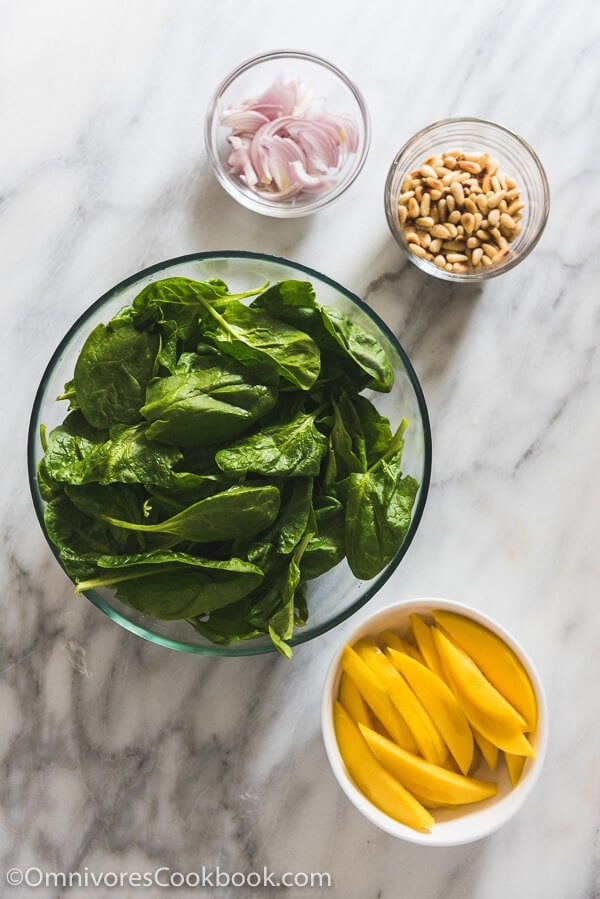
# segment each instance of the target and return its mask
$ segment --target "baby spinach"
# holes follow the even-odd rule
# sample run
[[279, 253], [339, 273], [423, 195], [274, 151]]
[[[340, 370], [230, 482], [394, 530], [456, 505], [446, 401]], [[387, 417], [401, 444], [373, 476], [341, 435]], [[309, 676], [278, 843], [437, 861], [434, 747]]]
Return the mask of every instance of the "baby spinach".
[[194, 368], [189, 359], [185, 370], [176, 372], [170, 376], [156, 378], [149, 383], [141, 413], [150, 424], [146, 431], [148, 438], [179, 446], [200, 446], [215, 443], [222, 443], [236, 438], [270, 410], [276, 404], [278, 392], [278, 378], [269, 370], [244, 367], [231, 358], [198, 357]]
[[282, 424], [267, 426], [246, 438], [241, 439], [224, 449], [217, 451], [215, 459], [220, 468], [227, 473], [244, 475], [249, 472], [271, 476], [305, 476], [316, 477], [319, 473], [322, 458], [327, 448], [327, 438], [315, 426], [316, 413], [308, 414], [299, 411], [292, 419]]
[[383, 345], [360, 323], [333, 306], [321, 306], [310, 281], [286, 280], [233, 294], [221, 279], [169, 278], [150, 283], [106, 325], [97, 325], [87, 338], [59, 400], [69, 404], [63, 423], [48, 433], [41, 427], [43, 455], [38, 467], [38, 483], [45, 502], [45, 529], [78, 592], [107, 588], [143, 614], [166, 620], [183, 619], [209, 640], [222, 646], [266, 634], [281, 653], [289, 657], [294, 630], [308, 620], [307, 584], [346, 559], [356, 578], [374, 578], [397, 553], [408, 529], [419, 484], [401, 471], [405, 422], [395, 431], [362, 390], [390, 391], [394, 372]]
[[419, 485], [414, 478], [402, 475], [401, 462], [403, 444], [402, 435], [408, 423], [403, 420], [386, 453], [364, 472], [351, 474], [348, 479], [345, 515], [345, 548], [349, 566], [357, 578], [366, 579], [374, 578], [395, 555], [409, 528], [412, 509]]
[[144, 401], [146, 387], [154, 373], [155, 360], [159, 347], [159, 337], [155, 334], [137, 331], [132, 322], [125, 318], [116, 318], [107, 325], [99, 324], [89, 335], [76, 362], [74, 372], [74, 387], [77, 403], [88, 421], [93, 427], [102, 429], [117, 424], [132, 424], [140, 420], [140, 408]]
[[145, 533], [164, 534], [178, 541], [191, 541], [197, 543], [234, 540], [241, 537], [253, 537], [268, 526], [276, 517], [279, 510], [280, 496], [278, 487], [268, 485], [263, 487], [233, 487], [194, 503], [168, 519], [149, 524], [123, 520], [104, 514], [100, 516], [116, 527]]

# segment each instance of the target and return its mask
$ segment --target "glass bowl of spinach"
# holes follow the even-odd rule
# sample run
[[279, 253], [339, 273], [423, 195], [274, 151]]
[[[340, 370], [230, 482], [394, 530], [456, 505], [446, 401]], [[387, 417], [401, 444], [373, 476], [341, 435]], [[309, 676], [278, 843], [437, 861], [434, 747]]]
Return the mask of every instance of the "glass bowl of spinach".
[[431, 476], [431, 438], [426, 403], [413, 367], [396, 337], [364, 302], [331, 279], [302, 265], [267, 255], [230, 251], [183, 256], [151, 267], [126, 279], [96, 301], [73, 325], [55, 351], [45, 371], [35, 399], [29, 428], [28, 463], [33, 502], [48, 544], [76, 588], [119, 625], [155, 643], [178, 650], [214, 656], [250, 655], [277, 650], [290, 657], [293, 646], [322, 634], [355, 613], [382, 587], [404, 557], [421, 519]]

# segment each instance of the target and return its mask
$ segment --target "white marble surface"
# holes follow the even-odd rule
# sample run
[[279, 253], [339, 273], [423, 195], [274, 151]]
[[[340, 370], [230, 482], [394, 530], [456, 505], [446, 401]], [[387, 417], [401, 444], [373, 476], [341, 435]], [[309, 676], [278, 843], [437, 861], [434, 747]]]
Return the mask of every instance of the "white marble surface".
[[[61, 888], [8, 888], [4, 872], [14, 866], [70, 872], [198, 871], [202, 864], [230, 871], [330, 872], [331, 889], [289, 889], [285, 895], [323, 895], [355, 899], [589, 899], [600, 894], [599, 516], [600, 278], [600, 17], [595, 0], [411, 5], [390, 0], [305, 0], [301, 5], [264, 0], [126, 0], [2, 0], [0, 39], [0, 282], [2, 289], [1, 660], [0, 701], [0, 896], [63, 896]], [[80, 312], [114, 283], [149, 264], [181, 254], [212, 249], [244, 249], [279, 254], [316, 268], [366, 297], [397, 333], [417, 368], [433, 420], [433, 483], [422, 524], [406, 559], [369, 608], [403, 597], [441, 595], [465, 601], [500, 619], [528, 647], [546, 686], [551, 718], [551, 742], [543, 777], [520, 815], [495, 835], [466, 847], [433, 851], [397, 842], [363, 820], [339, 791], [326, 761], [319, 728], [320, 688], [331, 654], [358, 617], [298, 651], [291, 663], [274, 656], [218, 661], [169, 652], [122, 631], [72, 590], [44, 542], [28, 494], [25, 448], [26, 428], [37, 382], [57, 342]], [[318, 51], [347, 69], [362, 87], [372, 115], [373, 145], [361, 178], [335, 205], [312, 218], [283, 223], [247, 212], [226, 195], [208, 170], [202, 135], [203, 114], [214, 86], [238, 62], [257, 52], [288, 45]], [[478, 290], [444, 286], [408, 266], [388, 233], [381, 203], [385, 173], [396, 150], [413, 131], [441, 117], [463, 114], [491, 118], [521, 133], [535, 147], [549, 173], [552, 201], [550, 221], [539, 246], [522, 266]], [[165, 895], [162, 889], [90, 889], [63, 895]], [[217, 895], [261, 895], [261, 890], [223, 889]]]

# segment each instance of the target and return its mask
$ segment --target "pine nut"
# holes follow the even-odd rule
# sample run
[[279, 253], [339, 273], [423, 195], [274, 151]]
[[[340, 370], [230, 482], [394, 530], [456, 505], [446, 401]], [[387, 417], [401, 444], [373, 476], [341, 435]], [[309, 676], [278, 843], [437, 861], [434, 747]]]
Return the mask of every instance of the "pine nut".
[[450, 186], [451, 192], [457, 205], [463, 206], [465, 201], [464, 190], [462, 184], [458, 181], [453, 181]]
[[434, 220], [429, 216], [419, 216], [416, 220], [416, 224], [420, 227], [429, 230], [435, 225]]
[[408, 213], [409, 217], [414, 218], [418, 217], [420, 213], [420, 206], [413, 194], [408, 201]]
[[463, 226], [465, 232], [469, 235], [473, 233], [475, 220], [472, 212], [465, 212], [461, 217], [461, 222]]
[[443, 239], [447, 239], [451, 236], [450, 232], [445, 225], [437, 224], [432, 227], [431, 232], [432, 237], [437, 238]]
[[418, 256], [449, 272], [464, 273], [471, 269], [498, 264], [510, 254], [510, 243], [521, 231], [522, 211], [526, 206], [516, 181], [501, 171], [499, 161], [486, 152], [464, 152], [458, 148], [428, 156], [422, 164], [404, 177], [397, 201], [397, 220], [409, 249]]

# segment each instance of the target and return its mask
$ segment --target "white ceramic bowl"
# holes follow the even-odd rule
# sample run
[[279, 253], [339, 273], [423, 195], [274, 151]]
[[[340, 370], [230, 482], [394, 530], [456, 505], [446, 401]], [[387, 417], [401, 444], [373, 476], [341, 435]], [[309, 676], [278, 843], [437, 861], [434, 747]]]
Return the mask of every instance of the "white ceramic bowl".
[[[533, 663], [515, 638], [493, 619], [464, 604], [446, 599], [430, 598], [419, 598], [388, 605], [364, 620], [344, 641], [337, 651], [328, 671], [323, 690], [321, 715], [322, 731], [327, 755], [334, 774], [341, 788], [356, 808], [372, 823], [389, 834], [406, 841], [432, 847], [446, 847], [473, 842], [489, 835], [509, 821], [523, 806], [538, 779], [544, 763], [548, 740], [548, 712], [543, 686]], [[536, 751], [535, 759], [527, 759], [520, 781], [514, 788], [511, 784], [505, 766], [500, 763], [493, 776], [499, 785], [497, 795], [488, 800], [452, 809], [437, 809], [434, 813], [436, 820], [429, 833], [422, 833], [400, 823], [383, 813], [367, 799], [350, 778], [338, 748], [333, 722], [333, 707], [338, 694], [341, 674], [340, 659], [345, 644], [352, 645], [363, 636], [376, 636], [388, 628], [401, 633], [409, 628], [411, 614], [415, 612], [427, 617], [433, 609], [447, 610], [463, 615], [485, 626], [504, 640], [520, 659], [533, 684], [538, 706], [538, 725], [536, 733], [529, 738]], [[475, 771], [474, 775], [491, 779], [487, 766], [484, 773]]]

